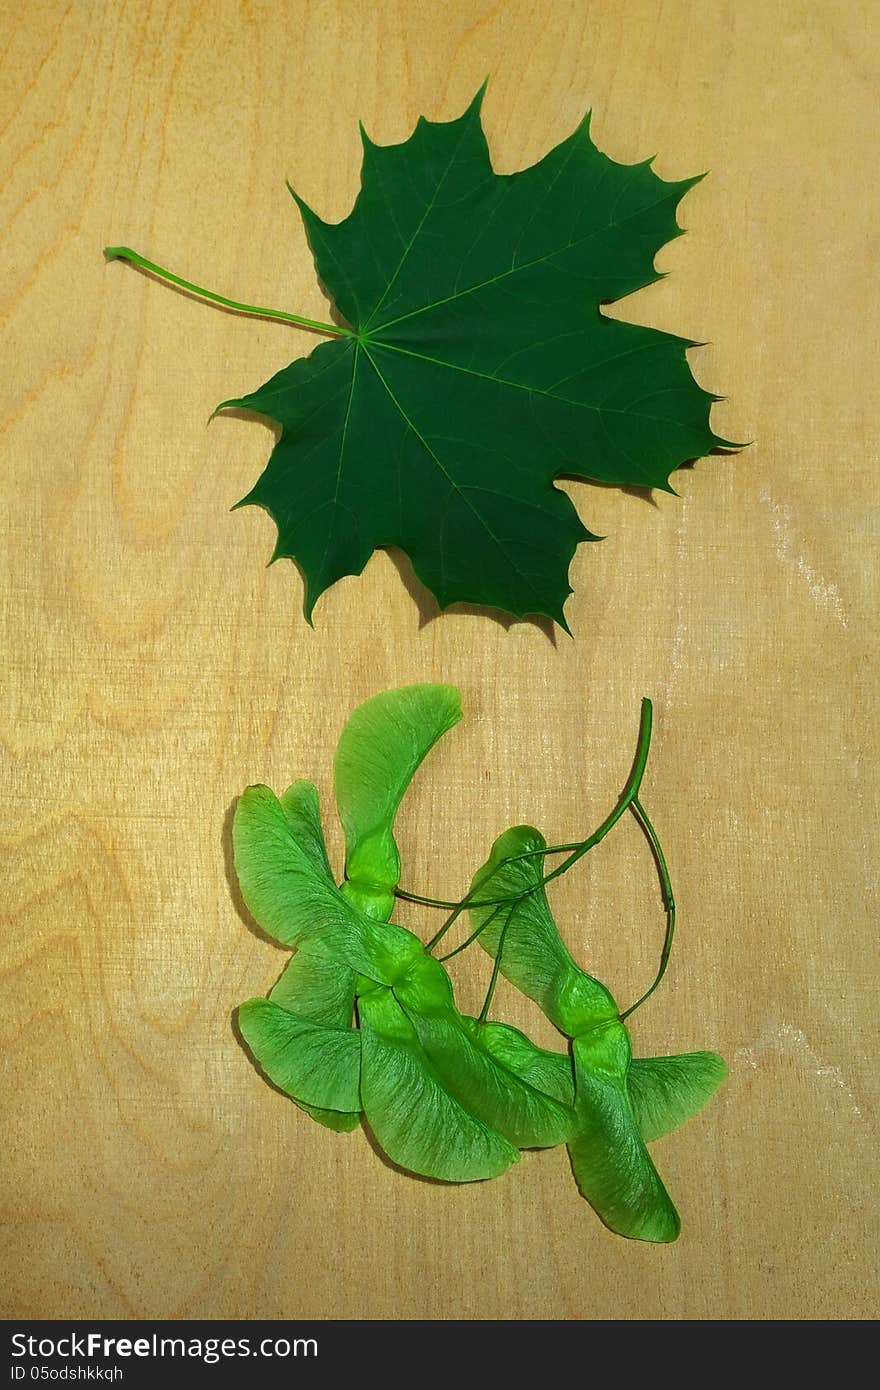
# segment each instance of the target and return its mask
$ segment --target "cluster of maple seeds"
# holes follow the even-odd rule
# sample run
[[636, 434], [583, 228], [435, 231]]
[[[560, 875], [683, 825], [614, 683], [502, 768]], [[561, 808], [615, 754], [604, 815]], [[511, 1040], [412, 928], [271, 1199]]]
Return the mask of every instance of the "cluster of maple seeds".
[[[566, 1144], [579, 1189], [610, 1228], [626, 1236], [662, 1242], [676, 1239], [680, 1219], [645, 1145], [685, 1121], [708, 1100], [727, 1075], [723, 1060], [712, 1052], [634, 1059], [625, 1020], [657, 987], [667, 962], [675, 909], [665, 859], [638, 796], [650, 739], [650, 704], [646, 700], [635, 767], [620, 801], [596, 832], [574, 845], [550, 847], [533, 827], [517, 826], [500, 836], [465, 897], [453, 905], [402, 891], [393, 825], [404, 791], [428, 750], [460, 718], [459, 692], [446, 685], [418, 685], [385, 692], [356, 709], [341, 735], [335, 761], [335, 794], [346, 840], [346, 877], [337, 888], [325, 850], [316, 789], [300, 780], [278, 798], [265, 786], [250, 787], [240, 798], [233, 824], [235, 864], [245, 901], [260, 926], [295, 953], [268, 998], [250, 999], [238, 1009], [242, 1036], [267, 1077], [315, 1119], [334, 1130], [354, 1129], [363, 1115], [383, 1152], [398, 1166], [435, 1179], [461, 1183], [496, 1177], [518, 1160], [520, 1150]], [[650, 835], [660, 869], [670, 926], [657, 979], [636, 1004], [621, 1013], [610, 992], [572, 960], [550, 911], [544, 886], [598, 843], [627, 809], [633, 809]], [[495, 960], [484, 1008], [476, 1019], [459, 1013], [445, 966], [431, 953], [464, 910], [474, 925], [470, 937], [443, 960], [478, 941]], [[536, 1003], [570, 1044], [563, 1053], [537, 1047], [523, 1032], [489, 1016], [498, 972]], [[414, 934], [389, 920], [398, 896], [453, 909], [427, 948]], [[567, 856], [553, 873], [544, 875], [545, 857], [562, 851]]]

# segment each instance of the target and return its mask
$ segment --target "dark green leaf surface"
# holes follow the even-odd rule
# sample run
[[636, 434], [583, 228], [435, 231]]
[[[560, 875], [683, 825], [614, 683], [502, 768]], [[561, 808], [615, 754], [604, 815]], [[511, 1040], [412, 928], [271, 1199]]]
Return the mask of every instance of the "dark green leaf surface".
[[407, 551], [417, 575], [443, 606], [461, 599], [518, 613], [545, 613], [563, 624], [569, 565], [578, 542], [593, 538], [554, 479], [561, 475], [666, 489], [671, 471], [722, 443], [709, 426], [711, 395], [695, 384], [686, 357], [689, 340], [608, 318], [598, 307], [655, 281], [654, 255], [679, 232], [675, 208], [695, 179], [665, 183], [645, 164], [621, 165], [597, 151], [587, 121], [534, 167], [512, 175], [494, 174], [480, 118], [480, 95], [460, 119], [445, 124], [421, 120], [404, 143], [380, 148], [364, 137], [362, 188], [350, 215], [339, 224], [327, 224], [297, 196], [319, 275], [353, 331], [289, 365], [255, 392], [223, 404], [247, 407], [280, 423], [282, 434], [264, 474], [244, 500], [267, 508], [279, 526], [275, 555], [295, 558], [305, 576], [307, 616], [323, 591], [343, 575], [360, 573], [376, 546], [396, 545]]

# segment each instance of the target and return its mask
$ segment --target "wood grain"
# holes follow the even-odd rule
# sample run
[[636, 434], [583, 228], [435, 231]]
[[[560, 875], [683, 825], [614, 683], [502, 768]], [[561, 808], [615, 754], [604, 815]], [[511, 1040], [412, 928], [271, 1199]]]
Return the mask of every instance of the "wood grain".
[[[3, 533], [5, 562], [0, 972], [4, 1137], [3, 1316], [663, 1319], [856, 1319], [876, 1312], [872, 1159], [875, 1138], [876, 796], [867, 772], [876, 761], [876, 180], [877, 6], [852, 0], [638, 0], [627, 3], [275, 0], [48, 0], [0, 7]], [[587, 524], [609, 538], [576, 557], [571, 641], [536, 625], [435, 609], [387, 553], [327, 594], [308, 628], [294, 566], [267, 567], [275, 530], [263, 512], [227, 512], [260, 472], [272, 438], [262, 425], [208, 417], [216, 401], [252, 388], [314, 341], [301, 331], [220, 312], [100, 257], [103, 244], [125, 243], [225, 293], [321, 317], [325, 306], [283, 178], [328, 217], [344, 216], [359, 185], [358, 117], [379, 142], [404, 139], [418, 115], [455, 117], [489, 73], [484, 121], [499, 170], [532, 163], [593, 107], [595, 140], [621, 161], [653, 155], [666, 178], [712, 170], [682, 206], [689, 233], [660, 254], [668, 277], [613, 312], [709, 342], [691, 355], [699, 381], [728, 397], [712, 417], [721, 434], [756, 440], [740, 457], [713, 457], [679, 474], [679, 498], [571, 485]], [[577, 1196], [563, 1151], [531, 1155], [496, 1183], [446, 1189], [402, 1177], [378, 1160], [361, 1132], [337, 1137], [310, 1123], [257, 1078], [230, 1026], [235, 1004], [272, 984], [284, 957], [255, 934], [229, 877], [229, 809], [246, 783], [312, 776], [328, 798], [331, 751], [345, 716], [360, 699], [391, 685], [435, 677], [460, 684], [469, 718], [432, 756], [400, 819], [411, 886], [453, 892], [503, 826], [533, 819], [557, 839], [587, 832], [613, 801], [629, 767], [642, 693], [655, 698], [658, 731], [645, 793], [673, 865], [682, 924], [667, 988], [633, 1020], [641, 1051], [718, 1047], [732, 1063], [730, 1085], [698, 1121], [657, 1145], [658, 1160], [684, 1215], [681, 1242], [661, 1251], [611, 1237]], [[555, 894], [569, 937], [625, 1000], [652, 976], [663, 923], [645, 843], [626, 823]], [[485, 965], [465, 956], [457, 976], [464, 1001], [480, 997]]]

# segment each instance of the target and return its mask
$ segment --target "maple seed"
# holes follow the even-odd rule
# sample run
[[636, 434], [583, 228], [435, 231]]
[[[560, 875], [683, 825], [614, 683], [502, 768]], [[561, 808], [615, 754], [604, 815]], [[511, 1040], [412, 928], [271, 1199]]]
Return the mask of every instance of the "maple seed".
[[[293, 558], [303, 572], [308, 620], [320, 595], [341, 576], [361, 573], [375, 547], [398, 545], [442, 608], [461, 600], [523, 614], [546, 614], [563, 626], [569, 566], [578, 543], [594, 537], [554, 479], [563, 476], [670, 491], [669, 476], [681, 464], [728, 443], [710, 429], [712, 395], [695, 383], [686, 356], [693, 341], [606, 317], [599, 308], [660, 278], [653, 265], [656, 252], [679, 233], [676, 206], [697, 179], [664, 182], [647, 162], [626, 166], [609, 159], [592, 144], [588, 116], [571, 136], [532, 167], [509, 176], [494, 173], [480, 119], [481, 91], [459, 119], [441, 124], [420, 119], [408, 141], [380, 147], [363, 134], [362, 187], [350, 215], [338, 224], [325, 223], [294, 191], [320, 278], [333, 298], [339, 322], [322, 323], [286, 313], [273, 315], [334, 337], [254, 391], [222, 404], [251, 410], [278, 423], [282, 432], [265, 471], [241, 503], [265, 507], [279, 527], [275, 555]], [[163, 275], [159, 268], [120, 247], [111, 251]], [[255, 312], [254, 308], [210, 294], [225, 306]]]

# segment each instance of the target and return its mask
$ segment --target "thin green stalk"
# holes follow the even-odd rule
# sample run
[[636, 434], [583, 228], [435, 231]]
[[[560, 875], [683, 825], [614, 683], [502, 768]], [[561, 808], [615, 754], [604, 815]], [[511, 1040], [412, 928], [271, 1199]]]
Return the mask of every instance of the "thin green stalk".
[[458, 902], [454, 902], [450, 900], [443, 900], [427, 897], [397, 887], [393, 889], [395, 897], [415, 904], [428, 906], [436, 908], [451, 909], [458, 906]]
[[[563, 874], [605, 837], [638, 796], [649, 754], [652, 728], [652, 703], [646, 696], [642, 701], [640, 725], [637, 748], [632, 770], [617, 805], [597, 829], [586, 839], [571, 846], [557, 848], [572, 849], [570, 856], [536, 884], [517, 894], [509, 894], [499, 898], [473, 900], [474, 888], [456, 904], [446, 904], [438, 900], [422, 900], [444, 906], [452, 906], [453, 910], [440, 929], [428, 943], [426, 949], [430, 953], [467, 907], [495, 906], [510, 902], [518, 902], [541, 886], [546, 884]], [[545, 847], [511, 856], [498, 866], [495, 872], [507, 864], [552, 852]], [[400, 893], [414, 901], [415, 895]]]
[[[394, 895], [403, 900], [416, 904], [445, 909], [454, 909], [460, 907], [462, 900], [443, 900], [413, 893], [398, 886], [393, 889]], [[509, 863], [524, 858], [570, 852], [581, 847], [582, 841], [549, 846], [539, 850], [530, 851], [508, 858], [504, 863]], [[469, 903], [472, 907], [487, 906], [505, 902], [510, 899], [501, 898]]]
[[660, 984], [666, 972], [671, 951], [675, 930], [676, 910], [669, 872], [664, 853], [656, 832], [638, 797], [632, 800], [632, 808], [647, 836], [650, 842], [657, 866], [660, 879], [664, 907], [667, 915], [667, 926], [658, 971], [653, 982], [646, 992], [632, 1005], [620, 1015], [621, 1020], [625, 1020], [649, 998]]
[[103, 254], [108, 261], [124, 259], [186, 290], [225, 307], [237, 311], [285, 321], [305, 328], [335, 336], [357, 337], [355, 333], [349, 328], [296, 315], [283, 311], [238, 302], [194, 284], [153, 263], [127, 247], [106, 247]]
[[[426, 944], [426, 951], [431, 954], [434, 948], [442, 939], [468, 905], [468, 900], [467, 896], [455, 905], [453, 910], [444, 922], [438, 931]], [[502, 902], [498, 902], [497, 907], [501, 906]], [[495, 914], [493, 913], [489, 920], [493, 918]]]
[[[489, 915], [487, 919], [468, 936], [464, 942], [440, 958], [441, 963], [451, 959], [470, 946], [500, 913], [504, 903], [499, 903]], [[508, 915], [508, 922], [517, 905], [518, 900], [511, 903]], [[427, 949], [431, 949], [432, 942]]]
[[491, 976], [485, 999], [478, 1019], [479, 1023], [485, 1023], [491, 1005], [500, 971], [503, 949], [508, 929], [517, 910], [518, 904], [514, 902], [510, 907], [500, 933]]

